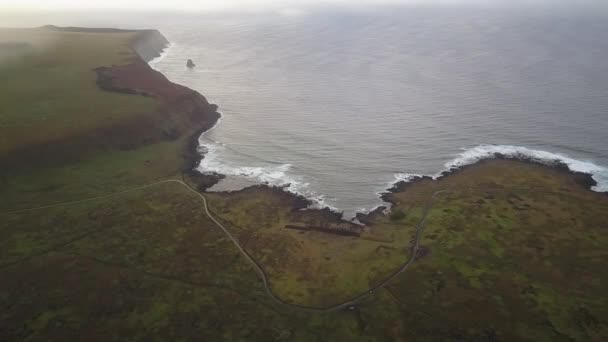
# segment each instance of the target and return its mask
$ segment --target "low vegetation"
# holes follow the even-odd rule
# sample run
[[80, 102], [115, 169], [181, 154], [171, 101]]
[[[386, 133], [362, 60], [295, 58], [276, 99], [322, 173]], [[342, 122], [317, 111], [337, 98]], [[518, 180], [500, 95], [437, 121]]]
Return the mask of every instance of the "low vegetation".
[[[242, 237], [243, 244], [261, 263], [268, 272], [274, 291], [287, 301], [299, 304], [324, 307], [339, 303], [377, 284], [406, 261], [413, 245], [415, 228], [422, 218], [424, 205], [432, 204], [424, 223], [416, 259], [412, 266], [375, 295], [373, 301], [391, 300], [404, 313], [382, 318], [395, 325], [390, 330], [398, 336], [427, 337], [431, 340], [451, 339], [548, 340], [602, 340], [608, 333], [605, 319], [608, 306], [602, 295], [602, 284], [607, 281], [603, 266], [608, 257], [603, 247], [608, 243], [608, 197], [585, 189], [585, 176], [569, 174], [562, 170], [519, 161], [495, 160], [477, 164], [438, 180], [422, 179], [410, 184], [401, 184], [384, 197], [395, 204], [391, 214], [374, 217], [361, 238], [338, 237], [316, 232], [295, 233], [282, 229], [283, 223], [295, 221], [289, 202], [267, 199], [259, 192], [254, 196], [248, 191], [215, 195], [213, 203], [218, 216], [233, 224], [234, 233]], [[364, 313], [367, 304], [358, 308]], [[273, 210], [264, 209], [268, 204]]]

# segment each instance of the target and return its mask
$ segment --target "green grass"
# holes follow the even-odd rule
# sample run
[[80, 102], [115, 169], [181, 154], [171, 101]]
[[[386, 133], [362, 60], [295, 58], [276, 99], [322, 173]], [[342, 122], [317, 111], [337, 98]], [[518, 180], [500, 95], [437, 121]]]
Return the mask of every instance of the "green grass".
[[[601, 284], [607, 281], [604, 263], [608, 255], [602, 247], [608, 245], [608, 234], [605, 228], [607, 202], [605, 196], [590, 192], [573, 183], [569, 177], [552, 170], [529, 164], [513, 162], [495, 162], [475, 166], [458, 174], [435, 182], [435, 186], [457, 186], [474, 178], [483, 186], [478, 190], [457, 190], [439, 196], [429, 216], [421, 244], [430, 251], [429, 255], [421, 259], [391, 287], [399, 300], [412, 310], [429, 311], [434, 318], [432, 322], [425, 323], [428, 329], [437, 324], [452, 325], [466, 340], [478, 338], [491, 334], [502, 340], [603, 340], [608, 332], [606, 318], [608, 307]], [[510, 171], [504, 181], [496, 178], [495, 167]], [[516, 185], [509, 190], [487, 191], [482, 188], [508, 187]], [[531, 190], [531, 186], [546, 186], [546, 190]], [[427, 187], [429, 184], [418, 184], [411, 191]], [[528, 187], [523, 186], [527, 178], [535, 180]], [[395, 196], [405, 198], [407, 191]]]
[[[133, 63], [137, 57], [129, 46], [136, 34], [128, 32], [116, 33], [67, 32], [48, 29], [0, 29], [0, 43], [20, 42], [30, 48], [19, 48], [20, 44], [13, 44], [15, 52], [12, 56], [0, 58], [0, 78], [11, 81], [0, 83], [0, 192], [0, 212], [75, 200], [121, 190], [178, 174], [184, 168], [184, 154], [191, 135], [197, 128], [193, 127], [177, 139], [150, 143], [142, 143], [130, 148], [111, 147], [116, 136], [101, 137], [95, 133], [113, 125], [131, 123], [132, 118], [145, 119], [163, 104], [155, 98], [102, 91], [97, 87], [95, 67]], [[130, 134], [138, 134], [135, 126]], [[61, 150], [52, 146], [63, 146]], [[37, 163], [38, 158], [46, 161]]]
[[89, 33], [65, 32], [43, 29], [0, 29], [0, 42], [27, 42], [34, 48], [25, 52], [17, 58], [6, 59], [0, 62], [0, 78], [11, 82], [0, 82], [0, 156], [20, 147], [49, 142], [63, 137], [81, 133], [97, 127], [110, 125], [129, 116], [152, 110], [158, 105], [155, 99], [100, 91], [97, 87], [94, 67], [126, 64], [134, 60], [135, 56], [128, 46], [136, 33]]
[[379, 217], [364, 235], [393, 242], [381, 243], [354, 238], [336, 237], [317, 232], [286, 233], [282, 226], [303, 217], [290, 211], [290, 204], [263, 190], [254, 193], [250, 191], [213, 195], [212, 207], [226, 222], [234, 222], [234, 233], [242, 237], [247, 249], [262, 263], [277, 294], [286, 301], [304, 305], [329, 306], [353, 296], [382, 279], [407, 259], [407, 251], [414, 227], [421, 217], [423, 206], [438, 189], [454, 189], [438, 196], [428, 216], [421, 242], [425, 254], [386, 290], [401, 311], [408, 313], [407, 319], [393, 312], [386, 320], [399, 320], [403, 330], [397, 335], [417, 339], [426, 335], [429, 340], [456, 339], [472, 340], [497, 337], [502, 340], [603, 340], [607, 333], [608, 302], [604, 300], [602, 284], [608, 281], [602, 267], [606, 259], [608, 199], [603, 195], [586, 190], [572, 177], [562, 171], [521, 162], [494, 161], [477, 165], [438, 181], [423, 181], [391, 196], [397, 205], [392, 212], [402, 213], [397, 221], [394, 214]]
[[[178, 184], [168, 183], [86, 203], [3, 216], [0, 226], [0, 277], [7, 280], [0, 285], [1, 337], [10, 340], [64, 340], [78, 337], [90, 340], [120, 340], [127, 336], [134, 340], [187, 340], [195, 338], [210, 340], [272, 340], [281, 336], [296, 341], [354, 340], [371, 341], [398, 340], [481, 340], [495, 337], [504, 340], [603, 340], [606, 335], [606, 301], [603, 294], [606, 235], [605, 227], [607, 203], [604, 197], [575, 186], [552, 193], [519, 190], [487, 191], [456, 190], [439, 196], [429, 215], [421, 244], [428, 252], [386, 288], [359, 303], [358, 309], [323, 313], [303, 312], [273, 303], [263, 289], [256, 273], [222, 232], [206, 218], [197, 196]], [[262, 189], [212, 196], [213, 209], [224, 219], [240, 222], [229, 227], [268, 272], [274, 292], [286, 301], [307, 305], [329, 305], [374, 283], [404, 261], [413, 225], [419, 221], [429, 186], [436, 188], [447, 182], [456, 189], [459, 181], [468, 181], [473, 173], [491, 171], [496, 164], [486, 164], [430, 184], [420, 183], [397, 195], [407, 217], [397, 223], [381, 215], [363, 237], [377, 237], [392, 243], [329, 235], [321, 232], [296, 233], [278, 228], [278, 223], [307, 217], [289, 210], [284, 195]], [[570, 184], [568, 176], [526, 164], [508, 163], [499, 167], [520, 168], [522, 178], [547, 173], [549, 181]], [[267, 202], [274, 210], [255, 209]], [[376, 249], [378, 245], [397, 247]]]
[[[29, 237], [24, 241], [30, 248], [0, 255], [0, 305], [5, 309], [0, 312], [0, 338], [8, 340], [55, 341], [82, 339], [95, 341], [122, 340], [249, 340], [261, 341], [274, 340], [280, 336], [296, 341], [323, 341], [329, 339], [355, 339], [379, 340], [384, 325], [374, 317], [375, 329], [361, 329], [361, 317], [352, 312], [316, 313], [303, 312], [280, 306], [270, 300], [255, 272], [219, 228], [212, 224], [202, 210], [200, 199], [186, 188], [168, 183], [114, 197], [79, 204], [5, 216], [0, 226], [3, 239], [0, 250], [5, 251], [11, 246], [10, 238], [27, 229]], [[387, 315], [387, 303], [370, 303], [370, 314], [372, 309]], [[18, 256], [20, 263], [9, 265]], [[74, 234], [85, 231], [89, 233], [79, 236]]]
[[176, 141], [160, 143], [144, 146], [134, 150], [105, 152], [94, 155], [77, 163], [70, 163], [42, 169], [28, 168], [4, 177], [0, 182], [0, 210], [4, 211], [34, 207], [101, 195], [152, 182], [161, 178], [178, 175], [183, 165], [182, 153], [188, 142], [186, 137]]
[[413, 232], [414, 220], [394, 225], [378, 226], [378, 234], [366, 234], [367, 239], [378, 235], [378, 240], [362, 239], [319, 232], [304, 232], [285, 229], [284, 225], [315, 221], [315, 212], [293, 212], [293, 203], [282, 198], [273, 191], [262, 188], [254, 192], [249, 191], [226, 194], [210, 194], [212, 209], [226, 222], [252, 256], [261, 262], [270, 277], [271, 286], [276, 294], [286, 301], [297, 304], [318, 307], [327, 307], [347, 300], [358, 295], [377, 283], [394, 270], [407, 258], [408, 252], [407, 248]]

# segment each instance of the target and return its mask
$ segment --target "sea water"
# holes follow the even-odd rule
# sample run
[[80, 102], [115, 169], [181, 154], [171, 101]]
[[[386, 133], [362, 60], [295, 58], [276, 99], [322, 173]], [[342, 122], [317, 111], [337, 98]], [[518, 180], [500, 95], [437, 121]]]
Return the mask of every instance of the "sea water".
[[[281, 186], [314, 199], [319, 206], [332, 206], [351, 216], [358, 210], [368, 210], [382, 203], [378, 195], [397, 180], [406, 180], [415, 174], [434, 175], [443, 170], [474, 162], [498, 152], [513, 156], [528, 155], [540, 161], [561, 160], [575, 170], [591, 173], [598, 184], [595, 191], [608, 191], [608, 13], [604, 10], [556, 8], [549, 5], [530, 8], [501, 8], [447, 5], [441, 6], [380, 8], [362, 11], [345, 8], [267, 13], [158, 14], [105, 17], [57, 20], [51, 23], [158, 28], [173, 44], [152, 65], [173, 81], [197, 90], [221, 108], [222, 121], [199, 139], [206, 154], [199, 168], [201, 172], [219, 172], [230, 176], [228, 186], [264, 183]], [[197, 66], [188, 70], [186, 60], [193, 59]]]

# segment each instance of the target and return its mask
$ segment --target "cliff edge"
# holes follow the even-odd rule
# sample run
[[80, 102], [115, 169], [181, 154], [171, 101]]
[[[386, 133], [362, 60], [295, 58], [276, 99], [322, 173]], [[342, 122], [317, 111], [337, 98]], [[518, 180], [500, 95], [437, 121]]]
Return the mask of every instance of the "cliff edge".
[[168, 46], [169, 42], [158, 30], [140, 30], [134, 40], [133, 39], [132, 46], [133, 50], [137, 53], [142, 60], [146, 62], [149, 62], [155, 58], [160, 56], [163, 50]]
[[[34, 135], [23, 132], [7, 131], [13, 144], [0, 153], [0, 165], [6, 170], [15, 170], [24, 168], [58, 166], [91, 158], [100, 153], [134, 150], [138, 148], [164, 142], [178, 142], [192, 147], [190, 140], [197, 139], [200, 134], [214, 125], [220, 116], [215, 105], [210, 104], [204, 96], [189, 88], [173, 83], [160, 73], [149, 66], [147, 62], [158, 56], [168, 44], [168, 40], [157, 30], [126, 30], [118, 29], [45, 26], [37, 29], [11, 30], [10, 36], [23, 42], [47, 40], [56, 42], [53, 50], [37, 49], [31, 57], [35, 67], [15, 65], [15, 73], [31, 74], [31, 83], [48, 84], [49, 90], [43, 94], [51, 94], [58, 87], [72, 90], [60, 93], [66, 98], [55, 97], [48, 107], [48, 112], [53, 114], [53, 121], [33, 121], [38, 134]], [[15, 111], [26, 113], [15, 117], [15, 124], [22, 122], [23, 115], [36, 109], [28, 109], [31, 102], [27, 99], [15, 101]], [[61, 77], [54, 72], [49, 60], [78, 76], [71, 78]], [[194, 155], [199, 158], [195, 147], [193, 152], [184, 151], [185, 165], [192, 166]]]

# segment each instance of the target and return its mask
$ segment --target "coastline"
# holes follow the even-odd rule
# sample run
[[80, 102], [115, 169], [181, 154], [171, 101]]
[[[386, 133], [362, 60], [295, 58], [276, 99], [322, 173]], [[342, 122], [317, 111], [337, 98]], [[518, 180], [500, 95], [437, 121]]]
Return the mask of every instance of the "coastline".
[[[178, 94], [176, 100], [173, 95], [157, 94], [152, 95], [163, 97], [171, 105], [176, 106], [178, 101], [188, 101], [187, 97], [194, 97], [194, 103], [195, 111], [205, 117], [200, 117], [195, 121], [198, 125], [186, 139], [186, 143], [182, 155], [184, 162], [181, 169], [183, 174], [187, 175], [196, 180], [199, 191], [204, 191], [224, 177], [218, 174], [203, 174], [195, 171], [196, 167], [205, 156], [199, 152], [198, 138], [204, 133], [212, 129], [221, 119], [221, 115], [218, 111], [218, 106], [208, 102], [204, 95], [190, 88], [171, 82], [161, 73], [150, 66], [151, 62], [162, 56], [164, 50], [168, 48], [171, 43], [157, 29], [132, 30], [138, 33], [131, 43], [131, 47], [142, 63], [135, 62], [126, 66], [128, 68], [139, 67], [143, 69], [141, 73], [153, 75], [163, 75], [159, 82], [171, 89], [167, 92], [171, 93], [174, 88], [188, 94]], [[123, 89], [115, 87], [111, 84], [116, 82], [116, 78], [113, 74], [104, 79], [104, 71], [121, 68], [114, 66], [109, 68], [105, 67], [98, 68], [98, 85], [103, 89], [147, 96], [148, 94], [128, 86]]]
[[[358, 211], [350, 221], [343, 220], [343, 211], [324, 205], [318, 209], [311, 206], [316, 203], [302, 194], [288, 190], [288, 184], [280, 186], [262, 183], [231, 191], [219, 191], [220, 193], [247, 192], [252, 188], [261, 187], [266, 187], [277, 191], [286, 193], [299, 199], [305, 199], [308, 204], [307, 208], [297, 208], [293, 210], [316, 210], [327, 211], [339, 216], [342, 221], [350, 222], [356, 219], [362, 222], [368, 220], [370, 216], [374, 216], [380, 213], [389, 211], [393, 205], [390, 198], [390, 194], [407, 190], [408, 186], [424, 180], [439, 180], [449, 176], [457, 174], [473, 166], [491, 163], [495, 160], [510, 160], [533, 164], [558, 170], [575, 178], [576, 182], [590, 191], [608, 194], [606, 192], [592, 190], [598, 183], [590, 173], [573, 170], [565, 161], [557, 159], [552, 161], [539, 159], [531, 155], [517, 152], [516, 156], [495, 152], [477, 158], [475, 161], [464, 163], [460, 165], [446, 165], [448, 169], [438, 172], [435, 176], [425, 175], [410, 175], [407, 180], [397, 179], [382, 191], [378, 193], [379, 198], [389, 206], [382, 204], [370, 209]], [[201, 151], [200, 136], [214, 128], [221, 120], [221, 115], [217, 110], [217, 106], [213, 105], [220, 116], [212, 125], [206, 125], [190, 136], [187, 150], [184, 154], [187, 161], [183, 173], [195, 182], [199, 191], [205, 191], [226, 177], [226, 175], [214, 172], [207, 173], [197, 169], [207, 153]], [[163, 46], [148, 62], [161, 56], [164, 50], [169, 44], [168, 40]]]
[[593, 179], [591, 174], [571, 170], [568, 165], [561, 161], [557, 160], [550, 163], [541, 162], [530, 157], [523, 156], [516, 158], [507, 156], [496, 152], [493, 156], [481, 159], [473, 163], [451, 168], [447, 170], [439, 172], [437, 176], [421, 175], [413, 175], [409, 180], [398, 180], [389, 188], [384, 192], [380, 194], [383, 201], [392, 204], [389, 194], [407, 191], [410, 186], [423, 181], [438, 181], [451, 176], [459, 174], [471, 168], [480, 166], [486, 164], [490, 164], [496, 161], [505, 160], [525, 163], [555, 170], [574, 179], [576, 183], [585, 189], [595, 193], [604, 194], [608, 196], [608, 192], [593, 191], [592, 187], [597, 185], [597, 182]]

